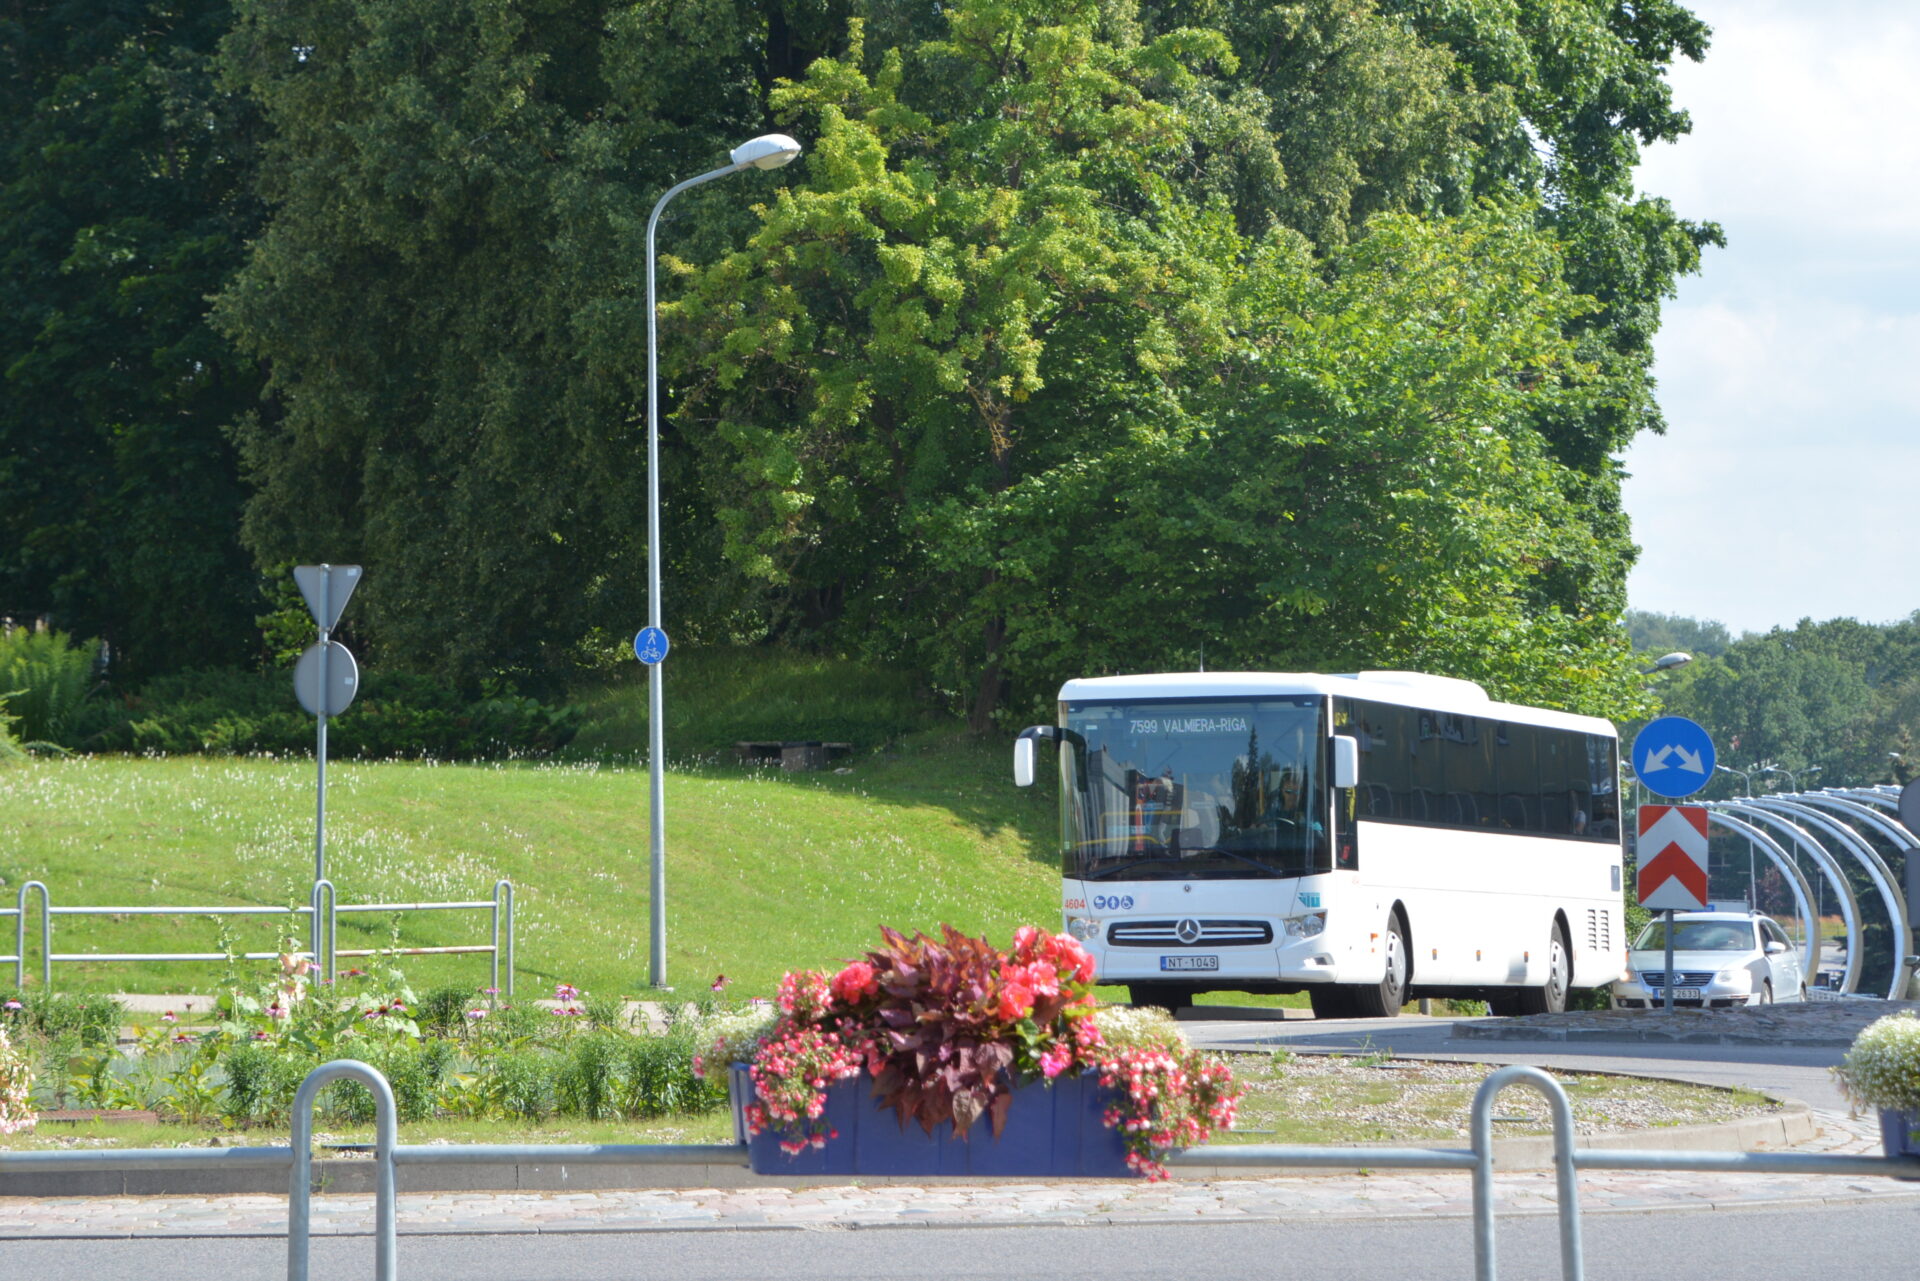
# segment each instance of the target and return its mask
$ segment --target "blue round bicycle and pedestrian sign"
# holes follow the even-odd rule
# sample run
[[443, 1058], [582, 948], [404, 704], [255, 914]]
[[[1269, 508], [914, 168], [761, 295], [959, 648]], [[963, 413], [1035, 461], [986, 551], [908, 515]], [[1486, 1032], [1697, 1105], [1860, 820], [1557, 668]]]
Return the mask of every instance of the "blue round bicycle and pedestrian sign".
[[1635, 737], [1631, 753], [1633, 773], [1650, 792], [1671, 799], [1686, 797], [1701, 789], [1712, 776], [1715, 768], [1716, 754], [1710, 735], [1700, 725], [1685, 717], [1665, 716], [1650, 722]]
[[650, 666], [663, 662], [669, 650], [669, 640], [663, 629], [650, 626], [643, 629], [637, 634], [633, 643], [633, 649], [639, 661]]

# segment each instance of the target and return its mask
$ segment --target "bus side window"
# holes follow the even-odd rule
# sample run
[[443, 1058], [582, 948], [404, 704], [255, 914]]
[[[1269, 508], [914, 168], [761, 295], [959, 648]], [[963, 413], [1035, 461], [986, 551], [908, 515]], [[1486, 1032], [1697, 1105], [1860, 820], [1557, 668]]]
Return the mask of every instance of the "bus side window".
[[1619, 825], [1617, 745], [1614, 740], [1597, 735], [1587, 736], [1589, 804], [1587, 811], [1590, 817], [1584, 834], [1595, 839], [1618, 840], [1620, 833]]
[[1541, 832], [1541, 773], [1538, 760], [1539, 742], [1551, 733], [1527, 725], [1507, 724], [1500, 727], [1496, 757], [1496, 768], [1500, 795], [1499, 826], [1506, 830], [1533, 833]]

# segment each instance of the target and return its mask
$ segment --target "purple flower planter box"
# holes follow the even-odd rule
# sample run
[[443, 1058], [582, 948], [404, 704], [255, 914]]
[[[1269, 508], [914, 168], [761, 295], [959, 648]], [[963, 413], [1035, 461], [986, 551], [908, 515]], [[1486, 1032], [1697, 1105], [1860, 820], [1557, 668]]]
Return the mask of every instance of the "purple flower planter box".
[[1887, 1157], [1920, 1159], [1920, 1112], [1879, 1109], [1879, 1118], [1884, 1152]]
[[[780, 1149], [781, 1133], [766, 1130], [748, 1140], [750, 1167], [758, 1174], [821, 1175], [1136, 1177], [1126, 1164], [1126, 1150], [1120, 1134], [1101, 1122], [1109, 1095], [1093, 1073], [1025, 1083], [1014, 1090], [1006, 1127], [996, 1141], [987, 1118], [978, 1119], [964, 1140], [953, 1134], [951, 1123], [943, 1123], [929, 1136], [916, 1120], [903, 1127], [894, 1109], [881, 1107], [871, 1094], [871, 1080], [864, 1071], [860, 1077], [829, 1085], [824, 1119], [840, 1133], [824, 1145], [791, 1156]], [[745, 1100], [736, 1093], [736, 1117]]]

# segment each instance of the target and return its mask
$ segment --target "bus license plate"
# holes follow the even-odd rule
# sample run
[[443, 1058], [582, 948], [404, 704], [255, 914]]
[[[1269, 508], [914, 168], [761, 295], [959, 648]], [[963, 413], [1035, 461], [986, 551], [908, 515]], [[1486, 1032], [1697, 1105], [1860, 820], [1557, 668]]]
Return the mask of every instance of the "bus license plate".
[[1217, 971], [1219, 967], [1219, 956], [1208, 954], [1206, 955], [1164, 955], [1160, 957], [1160, 970], [1164, 972], [1171, 971]]
[[1678, 1000], [1702, 1000], [1702, 990], [1699, 988], [1677, 987], [1673, 991], [1673, 999]]

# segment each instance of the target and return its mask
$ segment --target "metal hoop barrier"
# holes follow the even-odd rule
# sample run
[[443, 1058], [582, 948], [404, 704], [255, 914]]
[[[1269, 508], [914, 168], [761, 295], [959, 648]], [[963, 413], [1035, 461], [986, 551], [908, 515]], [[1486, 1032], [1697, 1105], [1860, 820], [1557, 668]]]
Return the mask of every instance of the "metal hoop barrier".
[[350, 1079], [360, 1082], [373, 1094], [375, 1106], [375, 1281], [396, 1281], [396, 1189], [394, 1155], [397, 1144], [395, 1101], [388, 1081], [377, 1069], [356, 1059], [326, 1063], [309, 1073], [297, 1091], [293, 1105], [288, 1222], [288, 1281], [309, 1281], [312, 1110], [319, 1090], [333, 1080]]
[[[311, 927], [311, 944], [310, 959], [317, 968], [315, 975], [325, 982], [331, 983], [337, 980], [337, 896], [332, 882], [324, 877], [314, 881], [310, 899]], [[323, 898], [325, 903], [325, 929], [322, 928]]]
[[[1260, 1145], [1206, 1147], [1171, 1153], [1165, 1164], [1210, 1169], [1412, 1169], [1465, 1171], [1471, 1175], [1476, 1281], [1497, 1281], [1492, 1107], [1497, 1095], [1510, 1085], [1526, 1084], [1547, 1099], [1552, 1115], [1562, 1281], [1582, 1281], [1584, 1264], [1576, 1175], [1578, 1170], [1643, 1170], [1886, 1177], [1920, 1181], [1920, 1158], [1821, 1155], [1786, 1152], [1683, 1152], [1575, 1147], [1570, 1105], [1558, 1082], [1541, 1069], [1517, 1065], [1497, 1069], [1479, 1086], [1470, 1111], [1470, 1149], [1379, 1148]], [[0, 1152], [0, 1174], [255, 1168], [288, 1172], [288, 1280], [309, 1281], [312, 1110], [320, 1088], [333, 1080], [356, 1079], [373, 1093], [375, 1102], [375, 1240], [377, 1281], [396, 1278], [396, 1168], [405, 1165], [495, 1165], [538, 1164], [623, 1165], [748, 1163], [744, 1148], [736, 1145], [398, 1145], [392, 1089], [375, 1068], [359, 1061], [334, 1061], [313, 1070], [301, 1084], [294, 1101], [292, 1147]]]
[[494, 890], [494, 903], [491, 916], [491, 936], [493, 945], [491, 995], [496, 1000], [501, 991], [500, 974], [501, 923], [503, 911], [506, 924], [506, 980], [505, 995], [512, 996], [514, 983], [513, 926], [513, 885], [508, 879], [497, 880]]
[[[313, 883], [309, 903], [295, 906], [233, 905], [201, 906], [147, 905], [57, 905], [45, 884], [35, 880], [21, 885], [14, 908], [0, 909], [0, 917], [15, 916], [16, 953], [0, 957], [0, 964], [14, 963], [16, 987], [25, 987], [27, 908], [29, 892], [38, 890], [42, 902], [41, 951], [42, 986], [51, 992], [54, 963], [113, 962], [221, 962], [230, 958], [227, 952], [57, 952], [53, 950], [53, 918], [69, 916], [208, 916], [308, 916], [311, 920], [312, 959], [322, 977], [337, 978], [338, 958], [389, 955], [490, 954], [494, 987], [499, 987], [503, 921], [508, 995], [512, 993], [514, 944], [513, 888], [508, 880], [497, 881], [491, 899], [471, 901], [337, 904], [335, 886], [324, 878]], [[422, 912], [426, 911], [488, 911], [491, 919], [491, 942], [480, 944], [401, 948], [337, 949], [337, 922], [339, 914]], [[235, 960], [275, 960], [280, 952], [235, 952]]]
[[16, 915], [16, 953], [11, 959], [16, 965], [15, 987], [25, 988], [26, 948], [25, 944], [27, 899], [30, 890], [39, 889], [42, 905], [42, 945], [43, 987], [51, 988], [51, 926], [52, 904], [49, 891], [43, 883], [31, 880], [24, 883], [18, 892], [17, 905], [11, 914]]

